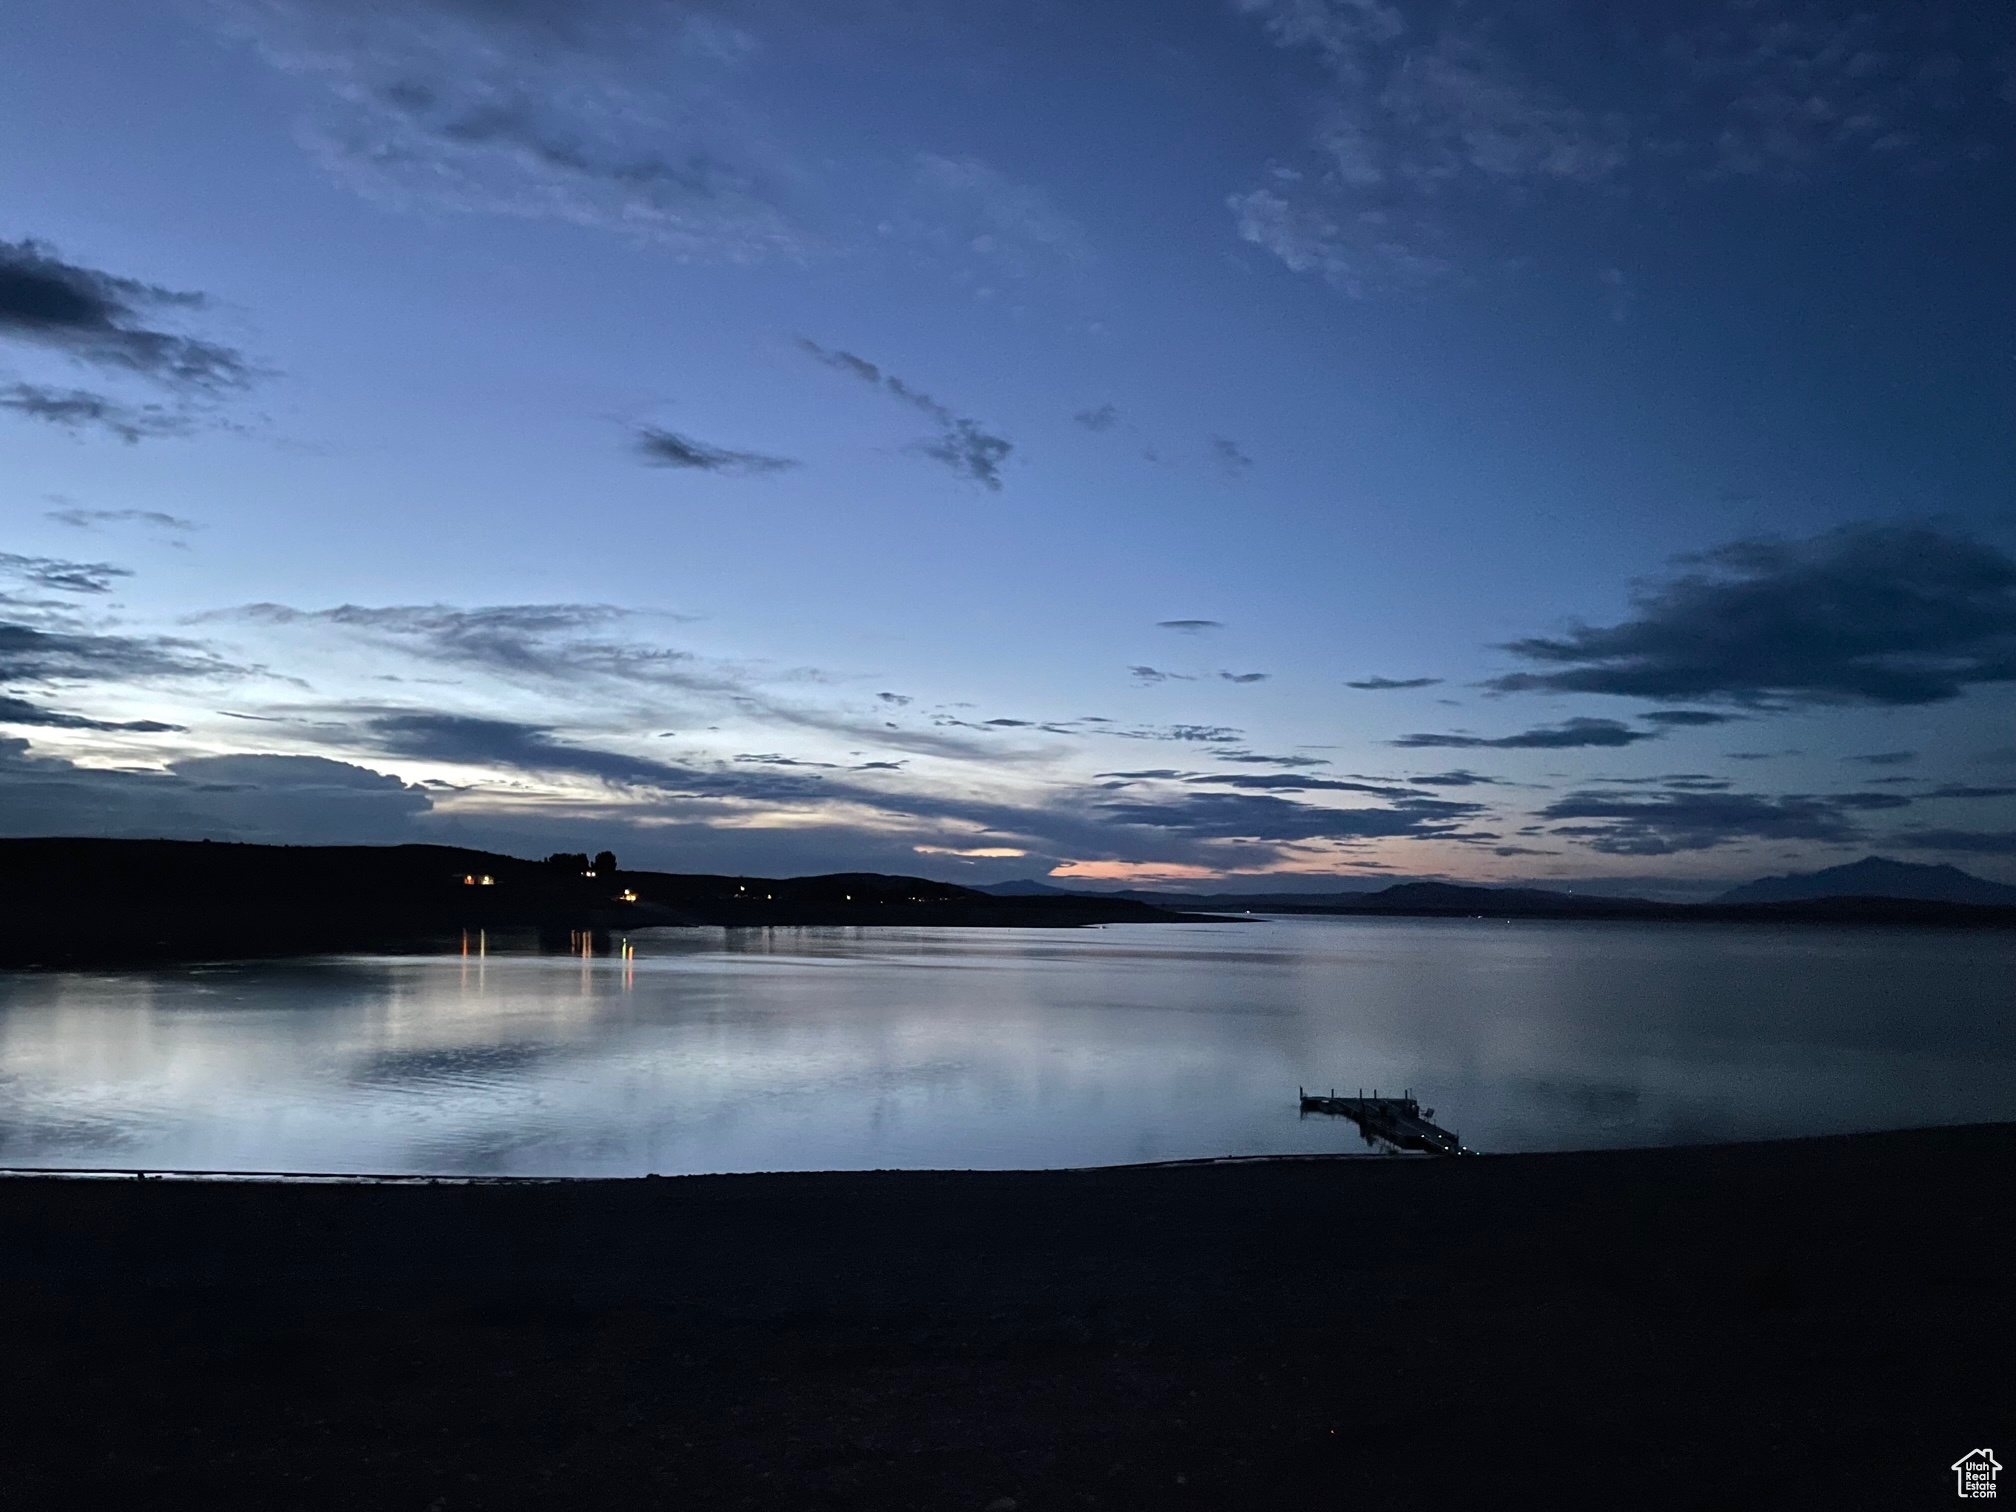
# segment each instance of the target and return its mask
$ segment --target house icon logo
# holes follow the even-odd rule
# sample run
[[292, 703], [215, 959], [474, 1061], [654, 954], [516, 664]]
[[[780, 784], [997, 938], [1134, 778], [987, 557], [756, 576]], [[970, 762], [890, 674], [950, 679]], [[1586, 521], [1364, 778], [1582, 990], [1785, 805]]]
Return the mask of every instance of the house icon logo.
[[2001, 1468], [1991, 1449], [1979, 1448], [1967, 1453], [1951, 1467], [1956, 1476], [1956, 1489], [1958, 1497], [1965, 1499], [1994, 1499], [1997, 1495], [1996, 1478]]

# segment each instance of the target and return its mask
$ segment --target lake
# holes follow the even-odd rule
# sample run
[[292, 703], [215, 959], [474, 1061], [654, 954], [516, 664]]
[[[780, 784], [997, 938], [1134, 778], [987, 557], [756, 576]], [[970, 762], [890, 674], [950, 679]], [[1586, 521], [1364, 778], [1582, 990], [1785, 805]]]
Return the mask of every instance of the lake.
[[474, 935], [439, 955], [351, 956], [121, 971], [0, 974], [0, 1165], [452, 1174], [617, 1175], [791, 1169], [1060, 1167], [1230, 1155], [1366, 1150], [1353, 1125], [1297, 1112], [1296, 1088], [1413, 1092], [1477, 1151], [1517, 1151], [1667, 1144], [2016, 1119], [2016, 935], [1987, 931], [1467, 920], [1276, 918], [1234, 923], [1021, 931], [892, 929], [656, 930], [542, 951], [534, 939]]

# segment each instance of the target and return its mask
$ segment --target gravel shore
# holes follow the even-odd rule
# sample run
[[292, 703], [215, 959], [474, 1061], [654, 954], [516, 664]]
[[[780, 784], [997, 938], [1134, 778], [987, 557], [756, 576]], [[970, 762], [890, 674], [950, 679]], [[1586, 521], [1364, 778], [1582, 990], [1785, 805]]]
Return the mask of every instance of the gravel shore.
[[1932, 1507], [1952, 1500], [1951, 1461], [1979, 1445], [2016, 1449], [2016, 1390], [2006, 1359], [2016, 1329], [2016, 1124], [1735, 1146], [1440, 1160], [1309, 1160], [1039, 1173], [848, 1173], [430, 1186], [0, 1179], [0, 1318], [8, 1383], [0, 1504], [42, 1507], [535, 1508], [1047, 1509], [1319, 1506]]

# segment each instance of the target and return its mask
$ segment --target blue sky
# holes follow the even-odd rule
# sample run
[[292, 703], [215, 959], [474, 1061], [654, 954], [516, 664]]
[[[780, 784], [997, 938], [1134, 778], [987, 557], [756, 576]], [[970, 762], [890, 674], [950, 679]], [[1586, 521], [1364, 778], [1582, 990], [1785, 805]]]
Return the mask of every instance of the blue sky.
[[147, 6], [29, 0], [10, 9], [0, 171], [0, 507], [0, 825], [14, 832], [209, 834], [267, 840], [446, 839], [524, 851], [611, 846], [640, 865], [767, 872], [854, 869], [1274, 888], [1380, 876], [1571, 880], [1672, 889], [1881, 851], [2016, 878], [2016, 324], [2008, 291], [2016, 25], [1986, 7], [1694, 4], [1612, 16], [1588, 7], [1211, 0], [1164, 4], [204, 0]]

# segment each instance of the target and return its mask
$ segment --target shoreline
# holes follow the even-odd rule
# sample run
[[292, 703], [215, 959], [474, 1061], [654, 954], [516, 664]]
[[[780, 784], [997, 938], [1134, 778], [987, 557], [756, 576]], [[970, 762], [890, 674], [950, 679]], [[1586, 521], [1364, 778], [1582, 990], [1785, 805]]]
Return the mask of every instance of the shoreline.
[[1356, 1501], [1547, 1495], [1556, 1505], [1644, 1507], [1914, 1505], [1937, 1498], [1950, 1460], [2016, 1425], [2016, 1394], [1998, 1344], [2016, 1323], [2016, 1217], [2001, 1193], [2016, 1162], [2016, 1123], [1714, 1145], [1437, 1159], [1282, 1157], [1024, 1172], [885, 1171], [383, 1184], [22, 1177], [0, 1180], [0, 1317], [21, 1391], [0, 1489], [35, 1507], [201, 1502], [219, 1507], [727, 1507], [902, 1508], [1255, 1507], [1291, 1496]]
[[[184, 1183], [227, 1182], [256, 1185], [457, 1186], [532, 1186], [621, 1187], [639, 1183], [863, 1177], [1034, 1177], [1372, 1161], [1388, 1164], [1422, 1164], [1457, 1158], [1414, 1151], [1372, 1149], [1198, 1156], [1077, 1166], [991, 1167], [899, 1166], [641, 1173], [635, 1175], [491, 1173], [180, 1168], [145, 1166], [70, 1167], [0, 1165], [0, 1181], [115, 1181], [140, 1179]], [[1895, 1128], [1660, 1145], [1596, 1146], [1553, 1150], [1463, 1151], [1463, 1160], [1521, 1160], [1771, 1148], [1790, 1145], [1862, 1141], [1986, 1129], [2016, 1129], [2014, 1122], [1913, 1125]]]

